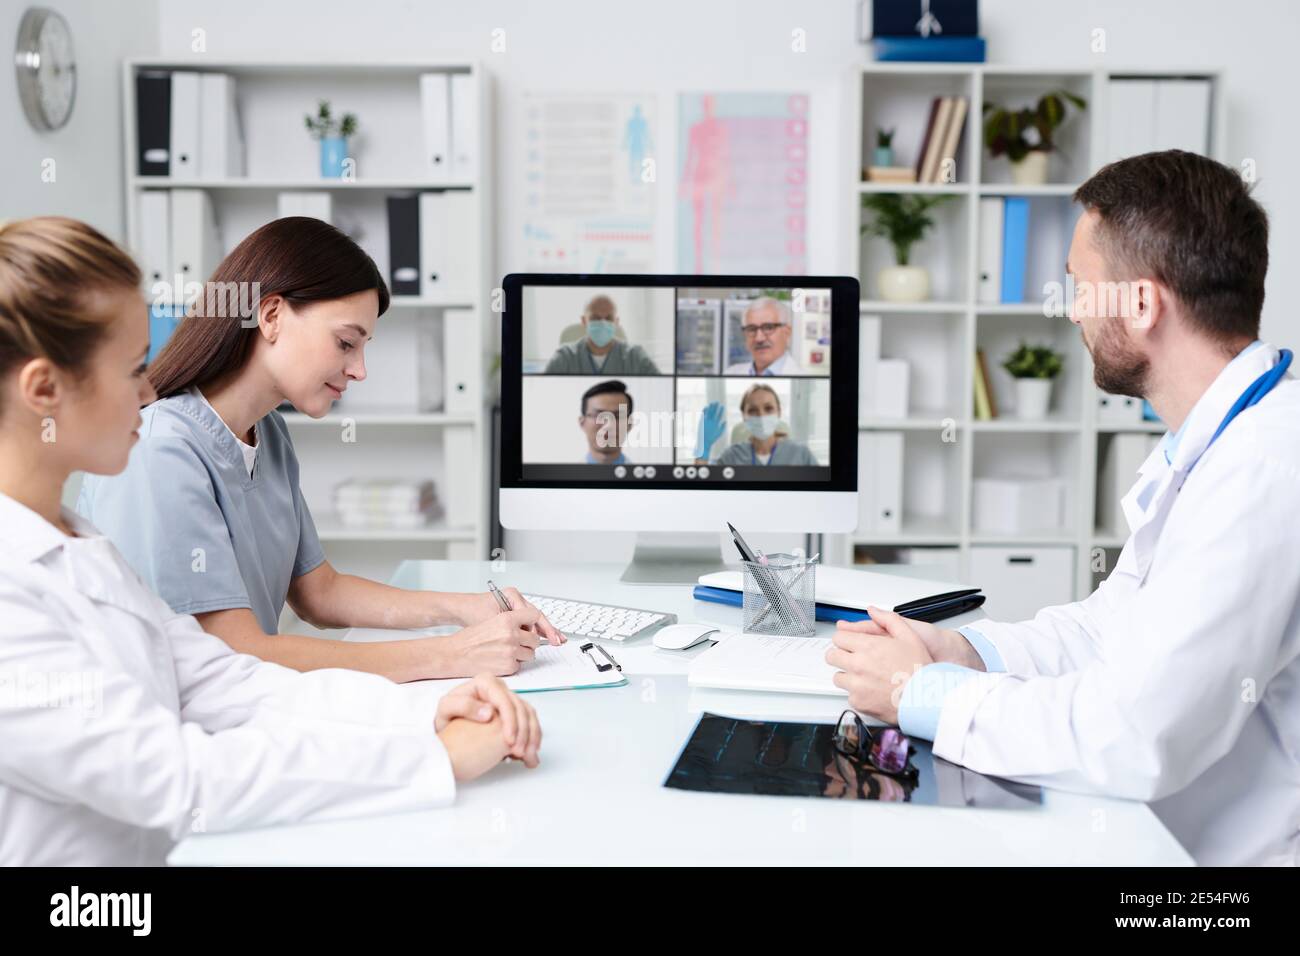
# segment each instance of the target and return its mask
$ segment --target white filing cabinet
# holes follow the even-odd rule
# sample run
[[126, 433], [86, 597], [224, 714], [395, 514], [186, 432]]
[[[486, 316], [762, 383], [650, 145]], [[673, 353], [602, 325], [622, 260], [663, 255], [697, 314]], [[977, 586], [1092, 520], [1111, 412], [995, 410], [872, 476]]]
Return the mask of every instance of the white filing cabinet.
[[1012, 622], [1030, 619], [1043, 607], [1071, 602], [1073, 597], [1074, 548], [1067, 546], [1018, 547], [978, 546], [971, 547], [969, 580], [973, 585], [981, 587], [987, 596], [987, 601], [982, 610], [992, 619]]

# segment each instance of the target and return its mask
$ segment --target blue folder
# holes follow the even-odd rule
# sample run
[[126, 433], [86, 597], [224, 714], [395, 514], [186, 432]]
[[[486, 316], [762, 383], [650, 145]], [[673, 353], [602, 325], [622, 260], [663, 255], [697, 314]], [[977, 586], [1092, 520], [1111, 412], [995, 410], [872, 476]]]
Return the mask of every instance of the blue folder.
[[1028, 250], [1029, 200], [1023, 197], [1007, 197], [1004, 201], [1004, 222], [1001, 297], [1002, 303], [1023, 303], [1025, 299], [1025, 288]]

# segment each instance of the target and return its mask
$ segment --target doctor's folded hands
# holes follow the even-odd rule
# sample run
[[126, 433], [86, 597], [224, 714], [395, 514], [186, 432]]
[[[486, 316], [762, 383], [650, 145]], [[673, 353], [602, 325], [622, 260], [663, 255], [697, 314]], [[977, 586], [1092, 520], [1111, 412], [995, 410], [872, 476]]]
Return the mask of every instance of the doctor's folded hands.
[[[976, 771], [1059, 788], [1146, 801], [1175, 837], [1202, 864], [1297, 864], [1300, 860], [1300, 382], [1288, 372], [1292, 354], [1258, 339], [1268, 257], [1268, 219], [1235, 170], [1198, 155], [1172, 150], [1124, 159], [1102, 169], [1075, 193], [1084, 210], [1070, 246], [1068, 266], [1078, 284], [1074, 313], [1102, 391], [1147, 398], [1170, 430], [1144, 463], [1122, 504], [1131, 532], [1106, 580], [1084, 601], [1042, 609], [1033, 619], [1011, 624], [982, 620], [953, 632], [873, 607], [870, 622], [840, 625], [827, 656], [853, 707], [933, 742], [934, 754]], [[1109, 301], [1096, 289], [1127, 286], [1129, 291]]]
[[[160, 864], [173, 842], [191, 833], [436, 807], [452, 802], [458, 782], [472, 780], [510, 756], [536, 767], [541, 736], [535, 712], [495, 677], [481, 676], [447, 693], [437, 705], [379, 675], [324, 667], [304, 673], [239, 652], [152, 593], [110, 540], [60, 503], [64, 483], [74, 470], [107, 476], [121, 471], [139, 437], [140, 411], [155, 395], [144, 369], [149, 333], [148, 310], [138, 290], [141, 276], [129, 257], [91, 227], [69, 219], [39, 218], [0, 225], [0, 864]], [[465, 648], [465, 659], [505, 668], [500, 645], [535, 646], [540, 619], [533, 610], [493, 617]], [[489, 618], [475, 595], [453, 599], [465, 620]]]

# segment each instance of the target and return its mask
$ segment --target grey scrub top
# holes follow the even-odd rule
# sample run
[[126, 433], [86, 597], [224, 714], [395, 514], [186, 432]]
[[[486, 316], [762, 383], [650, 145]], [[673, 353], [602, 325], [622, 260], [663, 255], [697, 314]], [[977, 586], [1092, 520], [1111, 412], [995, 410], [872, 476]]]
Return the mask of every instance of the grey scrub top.
[[265, 633], [275, 634], [291, 581], [320, 565], [325, 557], [312, 519], [299, 487], [299, 466], [283, 417], [273, 411], [257, 423], [256, 459], [251, 478], [235, 436], [200, 396], [182, 393], [157, 401], [142, 411], [141, 439], [132, 451], [125, 471], [115, 476], [85, 476], [76, 509], [113, 542], [148, 586], [179, 614], [250, 607]]
[[629, 345], [616, 339], [611, 350], [606, 354], [603, 368], [597, 366], [584, 337], [576, 342], [560, 346], [549, 361], [545, 369], [546, 374], [631, 375], [658, 375], [659, 371], [653, 361], [640, 345]]
[[[768, 464], [779, 466], [815, 466], [819, 464], [812, 452], [805, 445], [782, 437], [774, 447]], [[752, 444], [747, 441], [733, 444], [726, 448], [716, 460], [716, 464], [729, 465], [754, 465], [755, 461]]]

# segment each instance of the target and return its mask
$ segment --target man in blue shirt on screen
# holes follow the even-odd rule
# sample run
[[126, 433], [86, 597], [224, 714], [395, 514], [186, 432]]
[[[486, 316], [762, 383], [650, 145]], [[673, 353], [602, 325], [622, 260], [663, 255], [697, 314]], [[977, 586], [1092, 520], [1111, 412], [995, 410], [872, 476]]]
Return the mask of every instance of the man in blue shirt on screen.
[[633, 400], [624, 382], [617, 380], [610, 380], [595, 384], [585, 391], [581, 400], [582, 413], [577, 421], [589, 444], [585, 462], [592, 464], [611, 465], [628, 464], [628, 459], [623, 452], [633, 408]]

